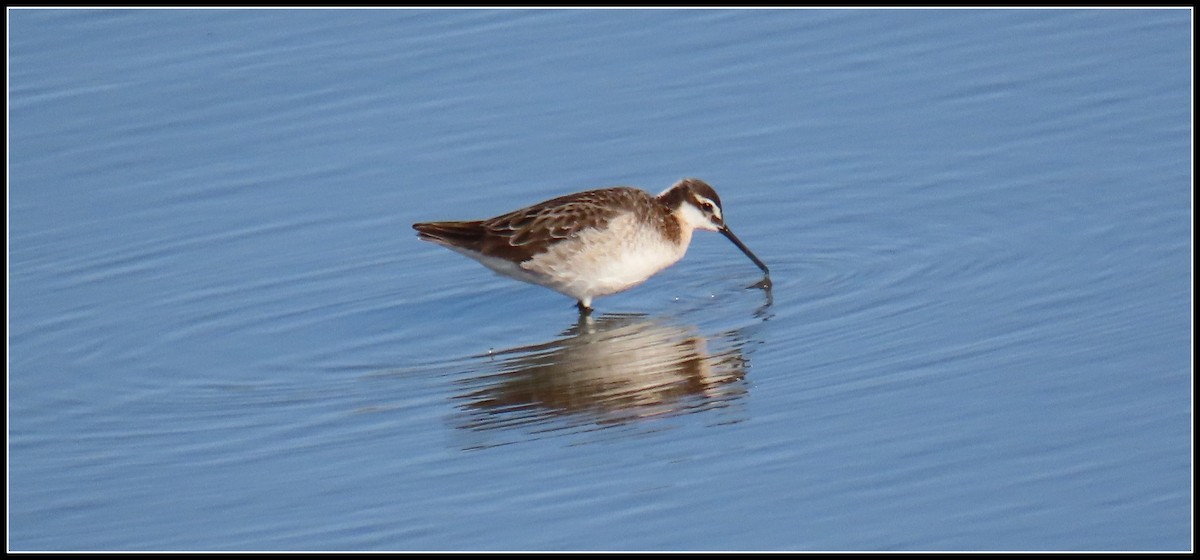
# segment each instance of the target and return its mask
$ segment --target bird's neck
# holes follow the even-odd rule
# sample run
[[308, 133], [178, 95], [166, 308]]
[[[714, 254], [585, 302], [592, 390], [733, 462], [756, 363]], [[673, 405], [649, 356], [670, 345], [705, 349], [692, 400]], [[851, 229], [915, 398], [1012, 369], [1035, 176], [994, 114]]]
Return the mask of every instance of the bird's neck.
[[677, 185], [662, 192], [656, 197], [658, 201], [673, 213], [677, 214], [684, 203], [685, 205], [688, 197], [688, 189]]

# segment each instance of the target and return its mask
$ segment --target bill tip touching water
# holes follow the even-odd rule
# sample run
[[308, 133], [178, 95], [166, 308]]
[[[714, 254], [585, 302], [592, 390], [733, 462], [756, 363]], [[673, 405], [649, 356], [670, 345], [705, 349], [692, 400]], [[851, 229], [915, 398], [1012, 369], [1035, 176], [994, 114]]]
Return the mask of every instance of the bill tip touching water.
[[761, 269], [765, 277], [753, 287], [770, 288], [769, 267], [748, 248], [726, 224], [720, 198], [712, 187], [698, 178], [682, 179], [656, 196], [635, 187], [613, 187], [569, 194], [484, 220], [413, 223], [420, 239], [433, 242], [472, 258], [498, 274], [551, 289], [575, 299], [581, 313], [590, 313], [592, 299], [633, 288], [684, 257], [696, 229], [720, 232]]

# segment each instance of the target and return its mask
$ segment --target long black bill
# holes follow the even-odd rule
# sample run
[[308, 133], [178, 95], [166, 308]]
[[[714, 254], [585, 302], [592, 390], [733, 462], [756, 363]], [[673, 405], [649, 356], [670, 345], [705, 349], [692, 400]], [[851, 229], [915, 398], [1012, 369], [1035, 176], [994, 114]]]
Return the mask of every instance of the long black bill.
[[765, 275], [769, 276], [769, 269], [746, 245], [741, 242], [727, 226], [723, 226], [718, 230], [732, 242], [747, 256], [763, 271]]

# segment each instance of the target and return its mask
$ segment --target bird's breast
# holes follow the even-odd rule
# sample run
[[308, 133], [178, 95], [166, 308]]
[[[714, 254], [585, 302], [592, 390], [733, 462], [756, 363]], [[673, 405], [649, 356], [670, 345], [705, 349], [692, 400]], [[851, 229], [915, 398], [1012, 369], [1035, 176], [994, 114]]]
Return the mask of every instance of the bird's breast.
[[521, 264], [523, 268], [548, 279], [560, 291], [573, 295], [603, 295], [617, 292], [637, 285], [682, 258], [690, 241], [691, 231], [685, 231], [678, 241], [669, 239], [658, 225], [640, 220], [632, 213], [613, 218], [606, 228], [585, 230], [574, 237], [552, 245], [548, 250]]

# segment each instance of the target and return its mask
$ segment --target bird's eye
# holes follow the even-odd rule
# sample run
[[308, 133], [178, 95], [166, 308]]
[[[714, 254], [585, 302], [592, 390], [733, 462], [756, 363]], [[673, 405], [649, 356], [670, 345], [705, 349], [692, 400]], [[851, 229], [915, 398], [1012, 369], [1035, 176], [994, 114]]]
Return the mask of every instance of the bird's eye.
[[714, 208], [714, 207], [711, 203], [707, 202], [702, 202], [701, 205], [701, 209], [705, 211], [706, 212], [712, 212]]

